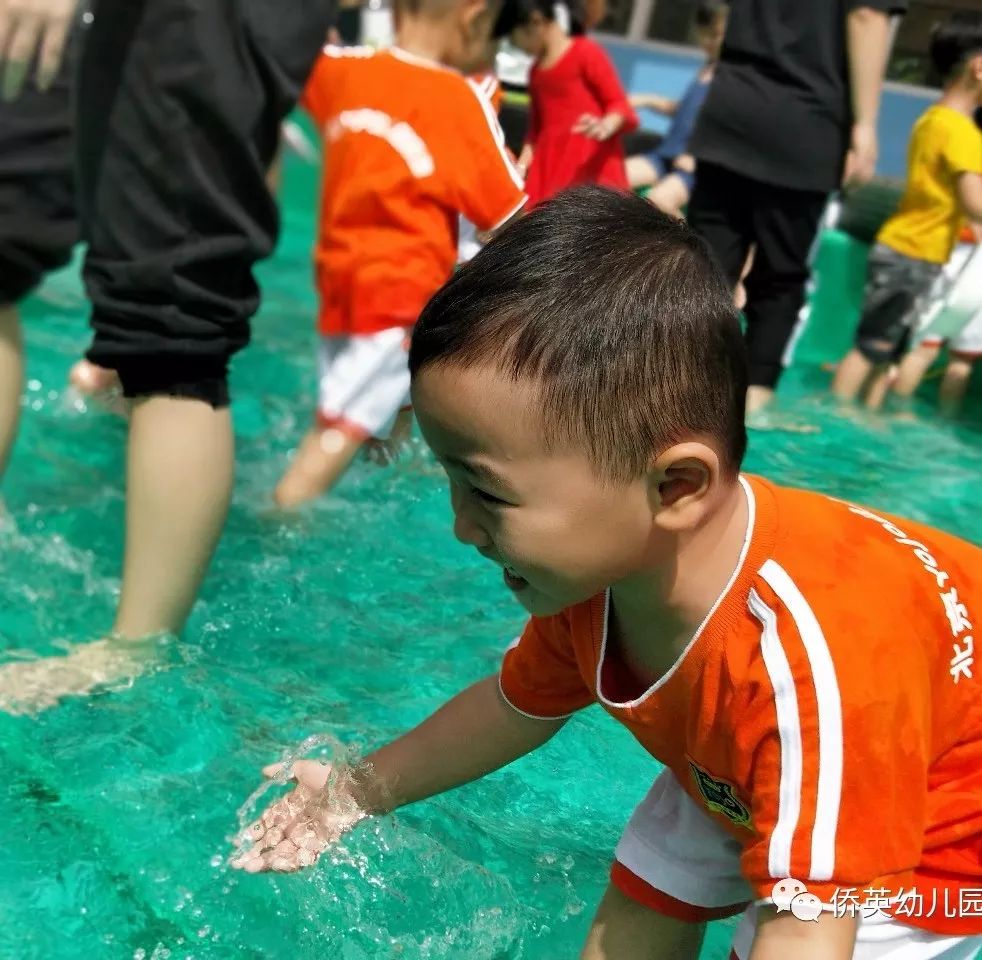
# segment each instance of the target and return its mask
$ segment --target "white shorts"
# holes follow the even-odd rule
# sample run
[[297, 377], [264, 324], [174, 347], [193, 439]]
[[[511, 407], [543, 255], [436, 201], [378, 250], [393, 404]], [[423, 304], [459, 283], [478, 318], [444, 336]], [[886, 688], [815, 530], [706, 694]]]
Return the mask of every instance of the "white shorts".
[[[710, 918], [744, 911], [733, 937], [731, 957], [747, 960], [755, 931], [757, 907], [753, 902], [753, 893], [740, 871], [740, 844], [704, 812], [681, 787], [672, 772], [666, 769], [657, 777], [649, 793], [634, 812], [617, 847], [614, 883], [627, 895], [655, 909], [660, 894], [693, 908], [676, 913], [689, 919]], [[912, 927], [882, 914], [869, 920], [861, 916], [852, 960], [972, 960], [982, 945], [982, 936], [947, 936]], [[631, 890], [618, 876], [623, 877], [625, 868], [631, 876]], [[642, 886], [650, 889], [650, 895], [639, 891]]]
[[982, 356], [982, 244], [960, 244], [954, 250], [942, 273], [943, 291], [925, 317], [925, 324], [919, 332], [920, 342], [926, 345], [942, 346], [946, 342], [952, 354], [973, 358]]
[[399, 411], [408, 404], [410, 378], [408, 366], [409, 330], [399, 327], [365, 335], [321, 336], [319, 352], [319, 379], [318, 422], [323, 429], [336, 429], [356, 438], [386, 438]]

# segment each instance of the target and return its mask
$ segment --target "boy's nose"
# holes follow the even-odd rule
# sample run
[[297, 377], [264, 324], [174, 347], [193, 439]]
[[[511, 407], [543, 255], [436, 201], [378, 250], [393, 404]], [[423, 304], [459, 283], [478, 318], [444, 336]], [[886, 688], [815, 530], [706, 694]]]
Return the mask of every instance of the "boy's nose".
[[453, 531], [455, 536], [460, 542], [480, 549], [490, 546], [491, 542], [487, 533], [473, 517], [465, 496], [454, 488], [451, 495], [452, 506], [454, 511], [454, 520]]

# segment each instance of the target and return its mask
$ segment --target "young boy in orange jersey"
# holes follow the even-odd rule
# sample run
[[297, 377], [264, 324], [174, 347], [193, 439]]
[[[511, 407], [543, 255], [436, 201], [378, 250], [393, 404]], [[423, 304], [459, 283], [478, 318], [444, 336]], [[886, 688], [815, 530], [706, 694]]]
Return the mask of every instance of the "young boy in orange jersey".
[[[480, 68], [471, 73], [469, 78], [475, 83], [491, 105], [496, 116], [500, 117], [504, 94], [499, 80], [494, 71], [494, 56], [497, 49], [497, 42], [490, 45], [487, 57], [483, 61]], [[478, 231], [474, 224], [462, 215], [459, 222], [458, 245], [458, 263], [465, 263], [481, 249], [486, 238]]]
[[309, 80], [302, 102], [323, 131], [325, 153], [320, 222], [315, 261], [321, 301], [318, 418], [274, 494], [280, 506], [296, 506], [329, 490], [367, 439], [386, 439], [395, 417], [408, 398], [408, 335], [426, 301], [452, 273], [456, 259], [459, 213], [485, 231], [495, 230], [513, 216], [526, 202], [521, 181], [507, 154], [498, 121], [480, 89], [455, 69], [468, 70], [483, 58], [488, 36], [489, 7], [474, 0], [407, 0], [397, 11], [397, 46], [378, 52], [365, 48], [326, 47]]
[[[418, 727], [366, 757], [343, 781], [346, 798], [324, 789], [329, 768], [309, 760], [293, 765], [297, 789], [273, 805], [251, 829], [257, 843], [238, 865], [250, 871], [305, 866], [359, 816], [393, 809], [485, 775], [549, 741], [573, 712], [597, 702], [666, 766], [627, 827], [582, 957], [592, 960], [696, 960], [707, 919], [743, 913], [731, 954], [741, 960], [969, 960], [982, 942], [982, 694], [972, 635], [982, 615], [982, 551], [945, 533], [838, 500], [741, 475], [747, 366], [740, 328], [725, 280], [699, 236], [638, 198], [591, 187], [562, 194], [496, 237], [429, 302], [415, 330], [410, 356], [413, 406], [426, 441], [449, 476], [455, 535], [503, 570], [503, 584], [532, 616], [522, 635], [507, 649], [501, 670], [466, 689]], [[893, 915], [865, 916], [874, 895]]]

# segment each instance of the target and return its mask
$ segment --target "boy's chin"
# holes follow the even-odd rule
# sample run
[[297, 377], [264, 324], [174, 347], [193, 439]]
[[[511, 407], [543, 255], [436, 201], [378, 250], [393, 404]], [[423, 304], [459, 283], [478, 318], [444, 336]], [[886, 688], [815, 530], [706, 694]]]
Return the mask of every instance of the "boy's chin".
[[566, 601], [545, 595], [528, 585], [522, 590], [513, 592], [513, 597], [526, 612], [533, 616], [540, 617], [555, 616], [578, 601]]

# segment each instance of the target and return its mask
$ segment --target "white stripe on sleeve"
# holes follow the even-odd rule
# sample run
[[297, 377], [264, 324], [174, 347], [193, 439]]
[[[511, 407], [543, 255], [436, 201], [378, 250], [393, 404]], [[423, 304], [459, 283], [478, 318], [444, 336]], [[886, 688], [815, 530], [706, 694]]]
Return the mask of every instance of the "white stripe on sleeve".
[[802, 783], [802, 743], [797, 697], [790, 665], [779, 638], [776, 612], [763, 601], [757, 592], [751, 589], [748, 599], [748, 608], [762, 626], [761, 653], [773, 688], [781, 752], [780, 761], [780, 777], [777, 822], [771, 836], [768, 855], [768, 869], [772, 878], [781, 879], [791, 876], [791, 853], [793, 836], [799, 821]]
[[773, 560], [768, 560], [759, 572], [794, 619], [807, 655], [816, 693], [818, 716], [818, 777], [816, 806], [812, 836], [810, 880], [826, 881], [832, 878], [835, 867], [836, 836], [841, 800], [843, 768], [843, 728], [841, 698], [834, 664], [822, 629], [811, 607], [787, 572]]
[[524, 191], [524, 183], [511, 160], [506, 147], [504, 133], [487, 96], [481, 92], [480, 86], [467, 77], [467, 84], [480, 105], [501, 158], [515, 186], [520, 190]]

